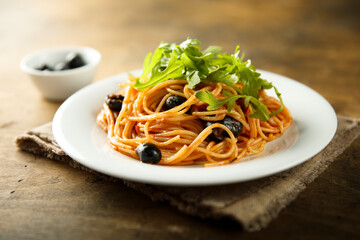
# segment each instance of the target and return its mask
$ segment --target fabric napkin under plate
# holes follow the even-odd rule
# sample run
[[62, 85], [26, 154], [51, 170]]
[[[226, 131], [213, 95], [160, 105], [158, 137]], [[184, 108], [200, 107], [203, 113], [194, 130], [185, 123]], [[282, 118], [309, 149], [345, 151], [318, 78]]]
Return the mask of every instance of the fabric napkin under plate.
[[52, 134], [51, 123], [35, 128], [16, 138], [16, 145], [23, 150], [31, 153], [67, 163], [72, 167], [87, 171], [95, 174], [107, 181], [117, 182], [124, 184], [141, 192], [147, 195], [154, 201], [164, 201], [168, 202], [173, 206], [186, 213], [206, 218], [221, 219], [231, 219], [240, 223], [245, 231], [257, 231], [267, 226], [271, 220], [275, 218], [282, 209], [284, 208], [311, 182], [353, 142], [360, 134], [360, 119], [338, 116], [338, 129], [333, 139], [327, 147], [321, 152], [306, 162], [296, 167], [284, 172], [268, 177], [252, 181], [234, 184], [206, 187], [173, 187], [159, 186], [128, 181], [107, 176], [90, 169], [73, 160], [62, 151], [57, 144]]

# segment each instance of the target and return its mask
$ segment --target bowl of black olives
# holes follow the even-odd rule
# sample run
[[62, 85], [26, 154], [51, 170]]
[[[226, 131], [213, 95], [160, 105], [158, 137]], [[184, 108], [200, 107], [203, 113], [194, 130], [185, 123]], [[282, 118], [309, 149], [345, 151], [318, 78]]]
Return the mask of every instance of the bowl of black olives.
[[58, 47], [40, 50], [25, 56], [20, 63], [20, 68], [27, 74], [28, 74], [35, 85], [44, 97], [49, 100], [56, 101], [60, 101], [64, 100], [78, 90], [91, 83], [94, 78], [97, 68], [101, 59], [100, 53], [96, 50], [92, 48], [81, 46], [61, 46], [63, 47]]

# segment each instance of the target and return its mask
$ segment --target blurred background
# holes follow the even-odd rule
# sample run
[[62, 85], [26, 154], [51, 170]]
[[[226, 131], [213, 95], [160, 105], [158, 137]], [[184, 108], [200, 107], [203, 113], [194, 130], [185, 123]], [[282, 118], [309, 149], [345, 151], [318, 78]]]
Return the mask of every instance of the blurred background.
[[[164, 0], [47, 0], [0, 0], [0, 170], [0, 214], [0, 234], [10, 239], [27, 236], [31, 239], [55, 239], [59, 236], [87, 236], [93, 239], [104, 237], [111, 239], [118, 236], [128, 239], [156, 239], [170, 239], [176, 235], [179, 240], [185, 231], [189, 239], [222, 239], [226, 235], [230, 240], [233, 234], [250, 239], [282, 239], [290, 237], [294, 239], [318, 239], [319, 235], [326, 239], [351, 239], [359, 236], [358, 227], [360, 213], [359, 204], [359, 160], [359, 141], [355, 142], [346, 154], [336, 161], [264, 230], [254, 234], [244, 234], [238, 229], [230, 231], [226, 223], [207, 222], [185, 215], [168, 206], [152, 202], [145, 196], [117, 185], [90, 179], [88, 175], [59, 164], [18, 151], [13, 142], [14, 137], [29, 129], [51, 121], [60, 103], [45, 101], [30, 80], [18, 67], [23, 56], [35, 50], [62, 45], [83, 45], [96, 48], [103, 56], [94, 82], [110, 76], [142, 67], [143, 60], [147, 53], [154, 50], [161, 41], [180, 43], [188, 37], [200, 39], [204, 48], [210, 45], [221, 45], [224, 51], [232, 53], [237, 44], [257, 68], [281, 74], [306, 84], [325, 97], [339, 114], [360, 118], [360, 0], [276, 0], [272, 1], [252, 0], [184, 0], [180, 1]], [[110, 208], [119, 221], [114, 224], [102, 212]], [[10, 190], [22, 189], [17, 194], [9, 195]], [[19, 183], [19, 176], [26, 176], [25, 182]], [[158, 226], [166, 226], [164, 235]]]
[[[356, 112], [346, 96], [359, 86], [357, 82], [348, 79], [359, 77], [360, 2], [355, 0], [312, 1], [308, 0], [246, 1], [229, 0], [221, 1], [212, 0], [180, 1], [155, 0], [151, 1], [141, 0], [124, 1], [118, 0], [107, 0], [103, 1], [91, 0], [85, 1], [61, 0], [45, 1], [41, 0], [25, 1], [18, 0], [8, 1], [0, 0], [0, 70], [2, 86], [16, 90], [28, 98], [39, 98], [38, 93], [30, 83], [24, 74], [20, 73], [18, 65], [22, 57], [29, 52], [46, 47], [62, 45], [85, 45], [98, 49], [103, 56], [96, 80], [122, 72], [141, 68], [143, 59], [149, 51], [153, 51], [161, 41], [180, 43], [188, 37], [200, 39], [204, 46], [213, 45], [221, 45], [224, 51], [233, 52], [236, 45], [240, 45], [247, 58], [252, 59], [255, 67], [285, 75], [307, 84], [327, 98], [335, 108], [343, 113], [359, 117], [360, 113]], [[338, 79], [330, 82], [337, 87], [329, 87], [328, 82], [332, 79]]]

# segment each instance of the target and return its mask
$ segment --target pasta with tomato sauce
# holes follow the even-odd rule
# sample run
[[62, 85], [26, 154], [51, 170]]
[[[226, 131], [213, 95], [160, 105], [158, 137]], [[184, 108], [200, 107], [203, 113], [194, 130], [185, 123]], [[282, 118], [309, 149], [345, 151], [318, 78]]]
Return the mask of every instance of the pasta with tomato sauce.
[[[281, 136], [292, 123], [292, 118], [290, 112], [284, 105], [277, 88], [267, 81], [262, 79], [249, 60], [244, 62], [242, 58], [238, 56], [238, 47], [233, 55], [219, 54], [217, 47], [210, 47], [204, 51], [200, 51], [198, 40], [188, 39], [180, 45], [161, 43], [154, 55], [149, 54], [144, 63], [143, 75], [139, 77], [129, 76], [129, 82], [120, 85], [121, 89], [117, 94], [109, 95], [97, 117], [97, 123], [107, 134], [108, 141], [112, 148], [128, 156], [139, 159], [143, 162], [164, 165], [191, 165], [218, 166], [242, 161], [247, 156], [257, 154], [263, 151], [267, 143]], [[267, 95], [266, 90], [273, 88], [278, 98]]]

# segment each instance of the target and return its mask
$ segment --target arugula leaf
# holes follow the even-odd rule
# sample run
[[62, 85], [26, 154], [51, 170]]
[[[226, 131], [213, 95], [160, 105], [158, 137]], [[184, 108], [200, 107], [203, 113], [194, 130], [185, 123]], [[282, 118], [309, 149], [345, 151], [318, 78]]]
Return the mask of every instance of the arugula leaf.
[[269, 120], [271, 117], [269, 115], [267, 107], [257, 99], [251, 96], [246, 96], [244, 101], [245, 107], [248, 107], [250, 103], [251, 107], [252, 105], [252, 109], [254, 112], [253, 114], [249, 115], [249, 117], [256, 118], [261, 119], [259, 120], [265, 121]]
[[249, 117], [253, 118], [257, 118], [263, 121], [268, 121], [270, 118], [267, 107], [265, 105], [255, 98], [251, 97], [250, 103], [254, 112], [253, 114], [249, 115]]
[[204, 102], [208, 104], [207, 110], [212, 111], [210, 110], [215, 110], [219, 108], [228, 102], [227, 99], [218, 100], [210, 91], [196, 91], [195, 93], [195, 97]]
[[271, 113], [270, 117], [274, 116], [281, 112], [282, 111], [284, 106], [283, 101], [281, 95], [281, 94], [275, 86], [273, 86], [274, 89], [276, 94], [279, 99], [281, 104], [280, 108], [275, 111]]
[[186, 78], [189, 84], [189, 88], [192, 89], [196, 86], [194, 85], [196, 85], [201, 82], [200, 74], [199, 71], [192, 71], [191, 73], [190, 71], [188, 75], [186, 75]]
[[268, 82], [267, 80], [259, 78], [259, 80], [261, 84], [261, 88], [264, 89], [270, 89], [274, 87], [271, 82]]
[[[246, 106], [251, 105], [254, 112], [251, 117], [257, 118], [266, 121], [271, 117], [279, 113], [283, 110], [283, 103], [281, 95], [272, 83], [262, 78], [251, 63], [251, 60], [244, 61], [244, 53], [240, 54], [240, 48], [238, 45], [233, 54], [220, 54], [221, 47], [215, 46], [211, 46], [202, 52], [200, 49], [200, 41], [196, 39], [189, 38], [180, 44], [161, 42], [154, 54], [149, 53], [144, 60], [143, 67], [143, 72], [140, 78], [135, 80], [135, 89], [142, 90], [155, 85], [172, 78], [182, 78], [188, 80], [189, 88], [194, 89], [196, 85], [202, 82], [221, 82], [233, 88], [239, 94], [235, 95], [228, 91], [222, 91], [226, 98], [220, 100], [215, 97], [209, 92], [198, 91], [194, 94], [197, 98], [209, 104], [208, 110], [214, 110], [226, 104], [228, 112], [230, 112], [238, 98], [244, 98], [244, 102]], [[280, 108], [270, 114], [266, 106], [259, 101], [259, 90], [273, 88], [281, 104]], [[240, 89], [234, 84], [242, 84], [242, 89]]]
[[209, 46], [209, 47], [201, 53], [204, 55], [205, 55], [209, 53], [213, 54], [214, 55], [218, 54], [221, 50], [222, 48], [218, 46]]
[[161, 42], [158, 48], [163, 49], [164, 53], [171, 53], [172, 51], [177, 49], [177, 44], [173, 43], [169, 44], [170, 43]]
[[209, 53], [205, 55], [199, 55], [200, 52], [192, 51], [188, 51], [188, 49], [185, 49], [180, 58], [182, 61], [184, 65], [189, 71], [194, 70], [196, 70], [203, 74], [206, 77], [209, 73], [208, 61], [212, 58], [212, 54], [210, 53]]
[[153, 68], [156, 70], [151, 72], [153, 73], [152, 74], [148, 82], [143, 83], [137, 79], [134, 85], [136, 89], [141, 90], [148, 88], [168, 79], [174, 78], [178, 78], [183, 77], [184, 66], [181, 64], [181, 60], [177, 59], [177, 55], [174, 50], [170, 55], [171, 57], [168, 64], [167, 68], [165, 70], [161, 71], [157, 68]]
[[223, 90], [225, 91], [221, 92], [229, 98], [225, 98], [228, 100], [228, 106], [227, 111], [230, 112], [234, 105], [237, 99], [238, 100], [240, 98], [245, 97], [242, 95], [234, 95], [229, 91]]
[[180, 49], [184, 52], [188, 52], [186, 53], [195, 56], [200, 56], [202, 55], [200, 51], [200, 47], [198, 45], [202, 44], [201, 43], [200, 41], [196, 39], [192, 39], [188, 38], [188, 39], [184, 41], [184, 42], [179, 45]]
[[235, 103], [237, 99], [247, 97], [243, 95], [233, 95], [230, 91], [225, 91], [221, 92], [228, 97], [223, 99], [218, 99], [209, 91], [196, 91], [195, 93], [195, 97], [209, 105], [207, 108], [209, 111], [218, 109], [222, 106], [228, 103], [228, 106], [227, 111], [230, 112]]
[[189, 69], [196, 69], [196, 64], [187, 54], [183, 53], [182, 54], [180, 58], [182, 61], [182, 62], [186, 68], [187, 67]]
[[229, 68], [229, 67], [224, 66], [226, 67], [220, 67], [210, 72], [206, 79], [202, 80], [205, 82], [222, 82], [230, 86], [235, 87], [234, 84], [238, 82], [238, 78]]
[[236, 61], [237, 73], [239, 80], [243, 82], [243, 92], [245, 95], [249, 95], [254, 97], [257, 98], [259, 97], [258, 92], [261, 88], [261, 82], [253, 70], [246, 66], [248, 62], [246, 62], [242, 63], [237, 60]]
[[[162, 56], [162, 51], [161, 49], [157, 49], [154, 53], [153, 57], [151, 51], [146, 57], [144, 60], [143, 65], [143, 72], [140, 78], [140, 82], [145, 82], [145, 80], [153, 69], [158, 63]], [[151, 57], [152, 55], [152, 59]]]
[[246, 107], [248, 107], [249, 103], [251, 105], [254, 112], [253, 114], [249, 115], [249, 116], [253, 118], [257, 118], [261, 120], [266, 121], [270, 119], [270, 115], [269, 115], [267, 107], [257, 99], [251, 96], [239, 95], [235, 95], [228, 91], [223, 90], [225, 91], [221, 92], [228, 97], [223, 99], [218, 99], [209, 91], [199, 91], [195, 92], [195, 97], [204, 102], [208, 104], [207, 110], [211, 111], [219, 109], [222, 105], [228, 104], [228, 106], [227, 111], [230, 112], [234, 105], [236, 101], [240, 98], [245, 98], [244, 102]]

